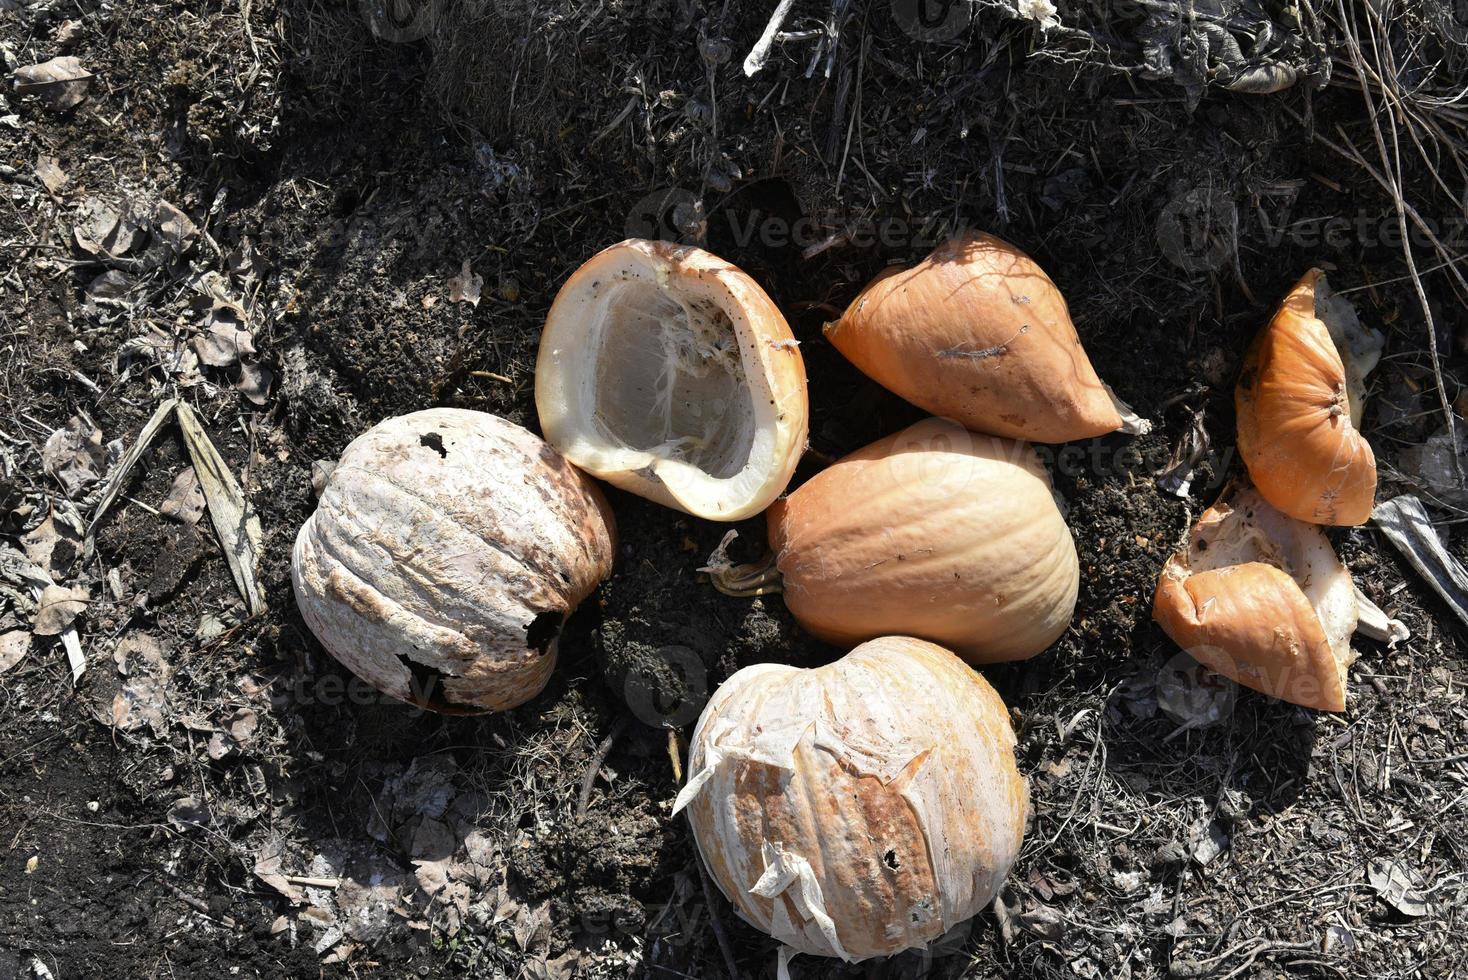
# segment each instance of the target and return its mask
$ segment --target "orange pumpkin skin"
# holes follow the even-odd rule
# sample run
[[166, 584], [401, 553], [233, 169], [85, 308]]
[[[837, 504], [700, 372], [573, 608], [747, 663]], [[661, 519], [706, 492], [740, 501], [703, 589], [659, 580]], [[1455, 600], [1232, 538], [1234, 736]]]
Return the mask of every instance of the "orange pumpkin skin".
[[1238, 683], [1274, 697], [1319, 710], [1338, 712], [1345, 710], [1344, 690], [1336, 677], [1335, 663], [1319, 620], [1294, 581], [1279, 569], [1261, 562], [1190, 575], [1179, 569], [1176, 555], [1165, 566], [1154, 601], [1153, 617], [1168, 635], [1197, 661]]
[[[1199, 662], [1242, 685], [1280, 699], [1314, 709], [1337, 712], [1345, 710], [1345, 669], [1353, 658], [1348, 639], [1357, 622], [1357, 602], [1351, 578], [1320, 528], [1276, 512], [1252, 490], [1244, 490], [1208, 508], [1191, 529], [1188, 544], [1165, 563], [1154, 598], [1153, 617], [1171, 639]], [[1326, 609], [1330, 630], [1320, 615]], [[1312, 604], [1307, 588], [1321, 604]], [[1340, 650], [1332, 649], [1332, 631]]]
[[918, 636], [951, 649], [973, 664], [1025, 659], [1046, 650], [1070, 625], [1080, 576], [1074, 540], [1052, 496], [1048, 474], [1029, 444], [969, 432], [954, 423], [930, 418], [839, 460], [768, 510], [769, 539], [782, 578], [785, 604], [805, 629], [824, 641], [844, 646], [891, 634]]
[[1028, 806], [1028, 789], [1014, 762], [1015, 737], [1004, 703], [983, 678], [942, 647], [907, 637], [885, 637], [863, 644], [829, 666], [808, 670], [770, 662], [742, 669], [716, 690], [695, 730], [690, 748], [689, 779], [674, 808], [685, 808], [700, 852], [711, 876], [742, 918], [799, 952], [858, 961], [921, 947], [982, 910], [992, 900], [1021, 849]]
[[1119, 429], [1123, 421], [1108, 389], [1097, 376], [1081, 344], [1062, 293], [1039, 265], [1016, 247], [992, 235], [978, 234], [947, 241], [914, 267], [884, 270], [855, 298], [842, 317], [824, 328], [829, 341], [862, 372], [899, 396], [937, 416], [952, 419], [975, 431], [1045, 443], [1059, 443], [1102, 435]]
[[1328, 525], [1359, 525], [1368, 521], [1373, 507], [1377, 476], [1373, 450], [1351, 420], [1345, 365], [1326, 325], [1316, 316], [1315, 295], [1320, 272], [1312, 269], [1294, 288], [1248, 350], [1236, 390], [1237, 438], [1239, 452], [1260, 495], [1284, 513], [1299, 520]]

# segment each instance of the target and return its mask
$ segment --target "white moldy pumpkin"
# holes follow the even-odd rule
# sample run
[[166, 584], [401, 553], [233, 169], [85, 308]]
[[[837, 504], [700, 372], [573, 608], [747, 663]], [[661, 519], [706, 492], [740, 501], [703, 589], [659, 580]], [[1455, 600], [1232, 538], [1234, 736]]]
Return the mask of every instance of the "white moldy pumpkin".
[[303, 618], [325, 648], [352, 671], [386, 694], [440, 711], [466, 713], [509, 709], [530, 699], [546, 685], [556, 658], [556, 642], [563, 620], [610, 573], [614, 552], [614, 524], [606, 502], [591, 480], [535, 435], [494, 415], [440, 407], [386, 420], [351, 442], [329, 477], [317, 508], [299, 531], [292, 557], [293, 585]]
[[1022, 847], [1028, 790], [1014, 763], [1015, 738], [1005, 706], [987, 682], [947, 649], [908, 637], [883, 637], [863, 644], [829, 666], [808, 670], [772, 663], [742, 669], [716, 691], [694, 731], [689, 764], [690, 778], [674, 808], [686, 808], [698, 848], [714, 880], [743, 918], [796, 951], [857, 961], [923, 946], [989, 904]]

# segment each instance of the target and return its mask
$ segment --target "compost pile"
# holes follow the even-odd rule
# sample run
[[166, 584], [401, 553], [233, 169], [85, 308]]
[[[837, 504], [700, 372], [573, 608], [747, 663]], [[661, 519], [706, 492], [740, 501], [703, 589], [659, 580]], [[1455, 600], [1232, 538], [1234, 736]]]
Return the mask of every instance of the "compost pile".
[[[0, 337], [0, 823], [0, 978], [183, 976], [1042, 976], [1046, 977], [1445, 976], [1463, 970], [1468, 748], [1461, 520], [1468, 511], [1468, 395], [1465, 26], [1442, 4], [1194, 3], [621, 2], [586, 6], [456, 0], [254, 0], [243, 5], [0, 0]], [[827, 932], [790, 835], [719, 815], [798, 812], [816, 838], [857, 825], [820, 804], [868, 781], [808, 769], [801, 794], [741, 794], [728, 759], [762, 757], [780, 720], [838, 711], [863, 683], [888, 741], [942, 733], [951, 784], [1012, 802], [968, 823], [999, 844], [966, 857], [994, 888], [941, 887], [944, 933], [842, 933], [852, 908], [826, 893]], [[576, 340], [589, 318], [551, 306], [588, 261], [625, 238], [705, 252], [766, 297], [752, 323], [773, 371], [763, 377], [719, 343], [716, 310], [688, 306], [694, 342], [617, 355]], [[885, 565], [849, 613], [833, 553], [872, 565], [882, 532], [910, 535], [931, 515], [994, 521], [993, 503], [892, 463], [956, 445], [974, 473], [1006, 473], [1008, 514], [1050, 534], [1042, 555], [1012, 538], [932, 534], [920, 547], [984, 555], [985, 579], [944, 595], [950, 611], [1008, 580], [1016, 553], [1056, 571], [1021, 624], [927, 615], [893, 628], [917, 571]], [[534, 517], [537, 577], [416, 578], [369, 543], [430, 532], [423, 557], [455, 550], [439, 523], [363, 523], [401, 473], [457, 472], [460, 440], [481, 440], [463, 483], [411, 487], [460, 523]], [[1024, 314], [991, 337], [951, 327], [935, 289], [890, 326], [859, 307], [955, 241], [993, 240], [1027, 261]], [[1088, 430], [1004, 431], [949, 380], [1017, 361], [1057, 320], [1049, 281], [1086, 360]], [[653, 415], [608, 399], [591, 418], [552, 406], [543, 337], [563, 337], [568, 391], [597, 369], [636, 376], [642, 354], [714, 362], [679, 383], [724, 408], [756, 382], [804, 415], [783, 430], [754, 407], [721, 436], [701, 413]], [[481, 633], [521, 630], [494, 674], [424, 618], [409, 631], [422, 657], [377, 656], [386, 615], [343, 582], [347, 567], [427, 589]], [[1308, 383], [1274, 384], [1264, 355], [1310, 327], [1277, 314], [1314, 271], [1353, 316], [1361, 329]], [[1297, 632], [1322, 685], [1275, 684], [1269, 632], [1198, 625], [1196, 611], [1254, 603]], [[926, 844], [911, 833], [870, 856], [910, 890]], [[915, 323], [944, 355], [929, 376], [898, 349]], [[1302, 442], [1280, 403], [1331, 389]], [[633, 289], [623, 324], [668, 310]], [[845, 750], [870, 763], [881, 740], [846, 732]], [[610, 431], [637, 452], [609, 454], [586, 436]], [[338, 563], [294, 563], [298, 536]], [[958, 820], [932, 791], [922, 820]], [[721, 853], [762, 880], [735, 882]]]

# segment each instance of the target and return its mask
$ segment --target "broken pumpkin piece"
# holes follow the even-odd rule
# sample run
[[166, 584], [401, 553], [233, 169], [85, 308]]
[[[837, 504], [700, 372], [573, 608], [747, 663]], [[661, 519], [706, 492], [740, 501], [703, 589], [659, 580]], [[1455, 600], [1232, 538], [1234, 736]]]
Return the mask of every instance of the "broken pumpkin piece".
[[974, 234], [947, 240], [916, 266], [891, 268], [876, 276], [837, 320], [824, 326], [825, 337], [862, 372], [899, 396], [937, 416], [950, 418], [978, 432], [1045, 443], [1059, 443], [1098, 436], [1118, 430], [1146, 431], [1148, 424], [1134, 416], [1098, 377], [1080, 341], [1061, 292], [1041, 267], [1020, 249], [990, 234]]
[[1236, 492], [1207, 510], [1191, 530], [1186, 548], [1171, 557], [1162, 571], [1154, 601], [1153, 618], [1177, 644], [1209, 668], [1245, 686], [1295, 704], [1327, 711], [1344, 711], [1347, 667], [1356, 659], [1350, 641], [1358, 621], [1358, 602], [1352, 579], [1320, 527], [1291, 518], [1272, 507], [1253, 487]]
[[390, 419], [372, 428], [349, 445], [327, 480], [317, 508], [298, 533], [292, 560], [292, 578], [301, 615], [323, 646], [353, 672], [388, 695], [445, 713], [475, 713], [508, 709], [533, 698], [545, 685], [555, 664], [558, 634], [564, 621], [610, 572], [614, 553], [614, 521], [595, 484], [533, 434], [494, 415], [441, 407]]
[[1378, 476], [1372, 448], [1359, 430], [1365, 394], [1364, 378], [1379, 360], [1384, 340], [1379, 332], [1363, 326], [1348, 300], [1332, 291], [1322, 271], [1313, 268], [1294, 287], [1247, 353], [1235, 394], [1239, 452], [1259, 493], [1282, 512], [1299, 520], [1328, 525], [1360, 525], [1370, 519]]
[[535, 399], [544, 437], [574, 464], [627, 491], [706, 519], [734, 522], [761, 512], [784, 490], [806, 445], [808, 408], [803, 361], [787, 323], [767, 294], [743, 271], [702, 249], [634, 238], [603, 250], [576, 270], [560, 290], [547, 317], [536, 366]]

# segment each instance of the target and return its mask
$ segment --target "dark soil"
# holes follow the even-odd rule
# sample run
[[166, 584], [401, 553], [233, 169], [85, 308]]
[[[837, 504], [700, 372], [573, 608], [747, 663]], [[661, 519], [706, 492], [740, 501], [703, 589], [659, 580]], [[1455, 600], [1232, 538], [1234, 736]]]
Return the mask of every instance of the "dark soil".
[[[902, 31], [885, 2], [835, 4], [842, 30], [828, 78], [809, 41], [786, 40], [752, 79], [738, 68], [775, 4], [629, 3], [570, 5], [440, 3], [420, 26], [403, 0], [0, 2], [7, 71], [69, 52], [96, 76], [84, 102], [64, 112], [6, 88], [0, 111], [0, 245], [0, 517], [10, 545], [69, 494], [40, 464], [47, 437], [80, 412], [127, 447], [165, 396], [192, 403], [261, 516], [266, 613], [247, 618], [208, 518], [191, 527], [155, 514], [188, 457], [176, 428], [165, 427], [95, 531], [95, 549], [54, 558], [93, 598], [78, 626], [89, 669], [74, 686], [61, 645], [40, 636], [0, 687], [0, 977], [93, 977], [722, 976], [721, 930], [743, 976], [774, 976], [775, 948], [705, 888], [683, 820], [669, 818], [680, 753], [705, 696], [735, 669], [768, 660], [815, 666], [841, 654], [803, 634], [776, 597], [721, 596], [697, 571], [728, 529], [609, 490], [622, 541], [616, 574], [565, 626], [553, 682], [527, 706], [488, 718], [440, 718], [372, 694], [322, 651], [295, 611], [288, 566], [295, 533], [314, 505], [310, 472], [378, 420], [438, 404], [493, 412], [536, 430], [532, 371], [540, 324], [558, 286], [580, 261], [637, 230], [682, 234], [688, 212], [648, 214], [646, 196], [672, 187], [703, 203], [703, 241], [761, 281], [790, 319], [810, 374], [811, 448], [797, 479], [921, 415], [861, 376], [821, 338], [821, 329], [887, 261], [919, 259], [946, 232], [966, 226], [997, 232], [1032, 254], [1062, 287], [1097, 372], [1157, 427], [1144, 438], [1111, 437], [1047, 453], [1081, 553], [1082, 590], [1072, 630], [1036, 660], [985, 671], [1013, 709], [1035, 813], [1004, 901], [929, 952], [855, 966], [795, 959], [798, 976], [959, 977], [1450, 976], [1466, 967], [1464, 628], [1372, 527], [1332, 533], [1363, 590], [1414, 633], [1396, 650], [1360, 638], [1347, 713], [1325, 717], [1243, 691], [1224, 725], [1185, 733], [1156, 707], [1156, 668], [1177, 652], [1149, 619], [1157, 570], [1238, 464], [1233, 454], [1232, 384], [1245, 343], [1301, 272], [1321, 264], [1389, 341], [1365, 427], [1383, 461], [1383, 498], [1415, 489], [1399, 454], [1442, 426], [1424, 318], [1406, 275], [1391, 201], [1364, 170], [1311, 137], [1318, 133], [1377, 157], [1359, 89], [1306, 82], [1272, 97], [1209, 90], [1195, 107], [1182, 87], [1055, 54], [1031, 25], [985, 9], [957, 39], [921, 43]], [[221, 274], [243, 301], [268, 388], [260, 405], [235, 388], [247, 366], [203, 367], [189, 380], [124, 346], [155, 328], [187, 348], [203, 274]], [[201, 229], [187, 251], [149, 267], [89, 255], [72, 236], [86, 200], [171, 202]], [[142, 634], [158, 641], [171, 671], [162, 723], [126, 730], [107, 723], [123, 680], [113, 653]], [[1442, 272], [1425, 274], [1449, 400], [1468, 361], [1461, 301]], [[1456, 248], [1462, 212], [1415, 159], [1406, 190]], [[1182, 445], [1197, 412], [1212, 442], [1182, 499], [1155, 482]], [[294, 902], [255, 872], [266, 845], [282, 849], [284, 874], [340, 880], [331, 893]], [[1375, 860], [1396, 862], [1427, 896], [1425, 915], [1383, 902], [1369, 882]], [[425, 890], [413, 863], [456, 855], [472, 866], [462, 904]], [[131, 275], [126, 306], [98, 304], [94, 280], [111, 268]], [[816, 30], [833, 5], [799, 0], [786, 30]], [[760, 557], [763, 520], [737, 524], [736, 561]], [[465, 262], [484, 281], [478, 306], [448, 298]], [[220, 756], [209, 745], [243, 711], [258, 727]], [[53, 192], [35, 173], [39, 155], [54, 158], [70, 180]], [[1454, 554], [1465, 556], [1455, 509], [1435, 510]], [[581, 783], [606, 738], [613, 738], [583, 807]], [[1178, 250], [1177, 227], [1214, 236]], [[313, 903], [336, 911], [331, 924], [308, 922]], [[88, 517], [96, 488], [71, 493]]]

